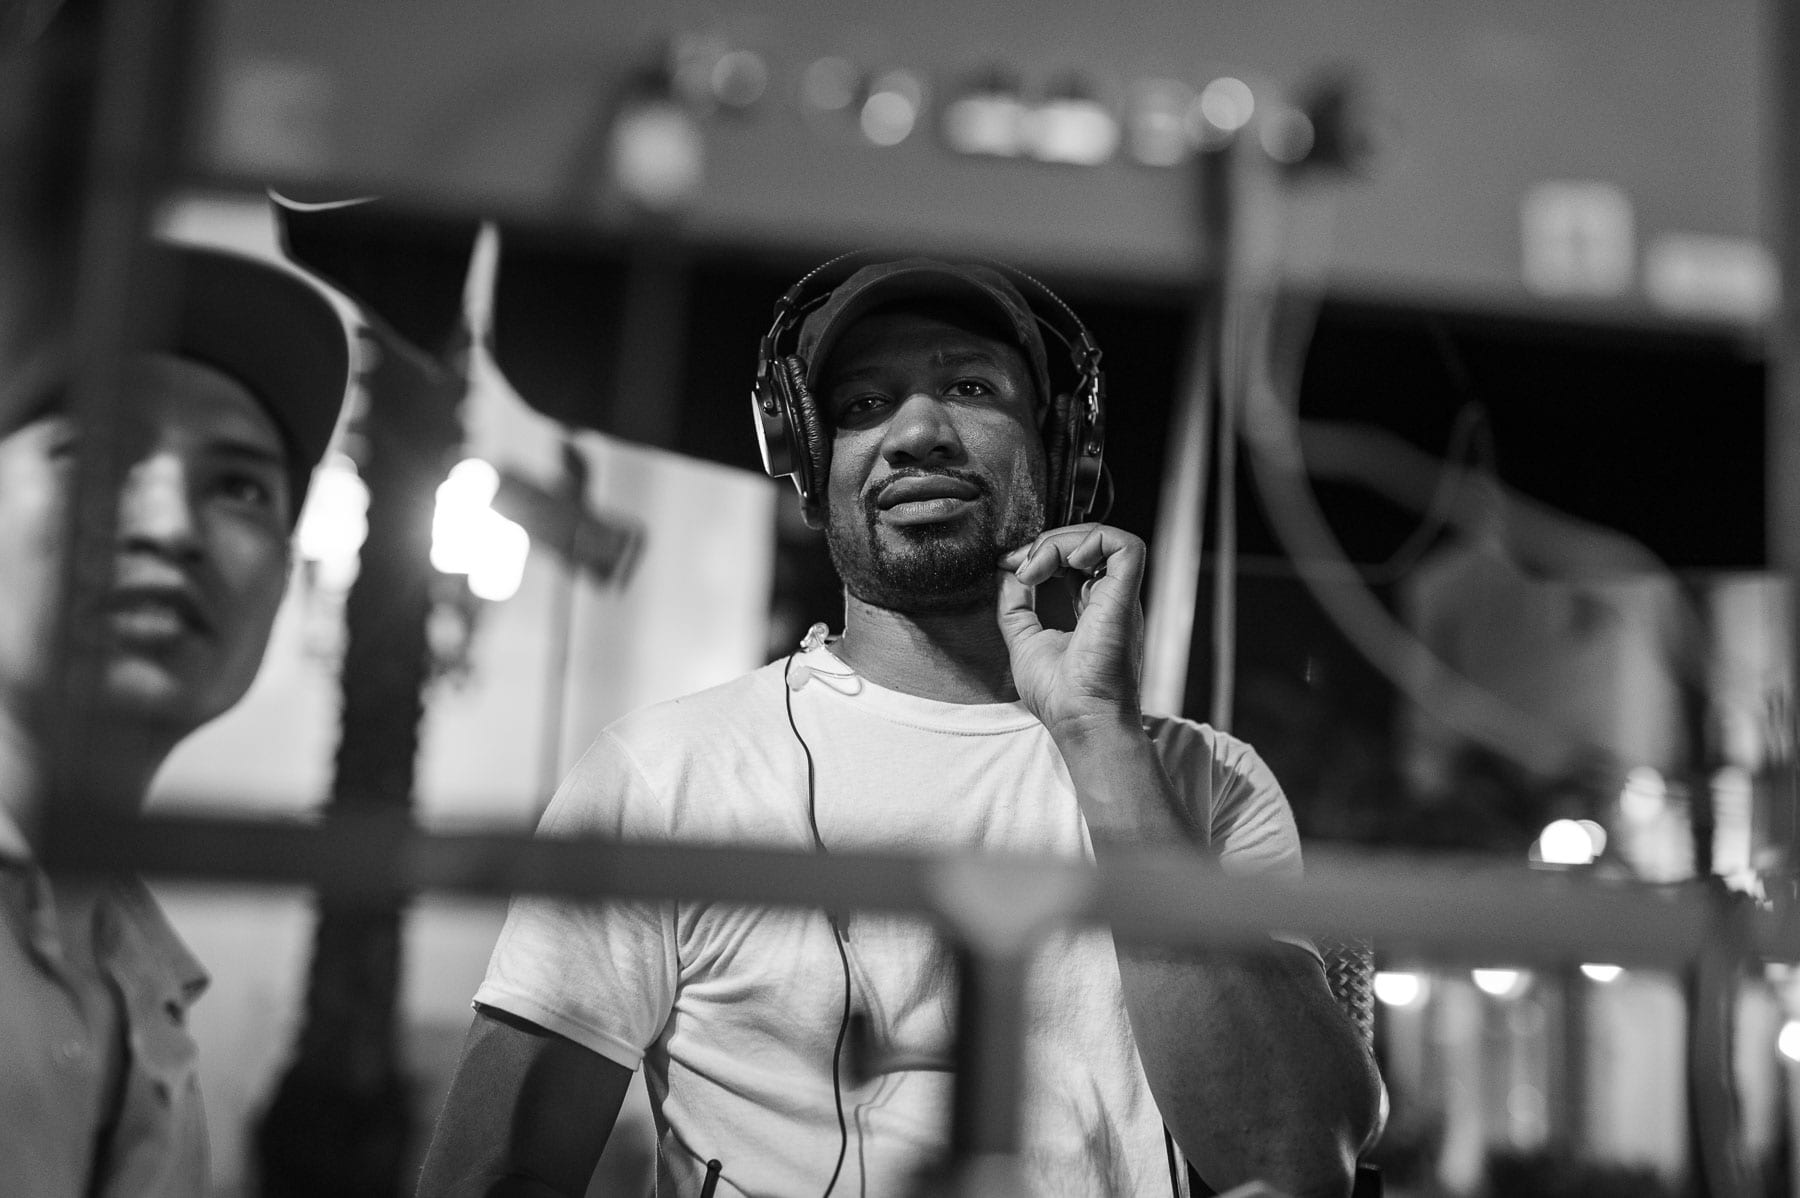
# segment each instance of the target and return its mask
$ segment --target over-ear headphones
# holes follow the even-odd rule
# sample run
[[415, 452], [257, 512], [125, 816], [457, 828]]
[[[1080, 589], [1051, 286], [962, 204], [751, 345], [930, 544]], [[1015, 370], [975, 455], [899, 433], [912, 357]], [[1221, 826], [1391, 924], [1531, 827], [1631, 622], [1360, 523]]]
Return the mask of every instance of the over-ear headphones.
[[[834, 257], [801, 277], [776, 303], [772, 323], [761, 341], [751, 397], [763, 465], [772, 477], [792, 476], [799, 495], [804, 518], [816, 528], [822, 521], [821, 506], [828, 471], [831, 434], [810, 391], [808, 375], [812, 365], [795, 352], [798, 331], [808, 315], [826, 303], [834, 291], [860, 269], [894, 257], [865, 249]], [[971, 263], [997, 273], [1021, 295], [1039, 329], [1067, 350], [1077, 378], [1073, 390], [1061, 394], [1053, 387], [1043, 428], [1047, 468], [1046, 525], [1051, 527], [1078, 522], [1110, 506], [1110, 482], [1103, 463], [1105, 386], [1099, 346], [1071, 308], [1046, 286], [1026, 273], [997, 262], [976, 260]]]

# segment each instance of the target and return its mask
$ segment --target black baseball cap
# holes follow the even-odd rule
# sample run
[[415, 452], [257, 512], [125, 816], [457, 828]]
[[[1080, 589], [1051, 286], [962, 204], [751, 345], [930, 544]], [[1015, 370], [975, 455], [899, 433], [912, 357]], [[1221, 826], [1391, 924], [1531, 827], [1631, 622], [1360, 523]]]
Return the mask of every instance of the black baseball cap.
[[1037, 391], [1038, 404], [1047, 404], [1051, 396], [1047, 355], [1038, 320], [1017, 288], [999, 271], [980, 263], [954, 263], [916, 257], [865, 265], [836, 287], [822, 304], [807, 315], [799, 329], [795, 351], [806, 365], [808, 387], [816, 388], [820, 373], [837, 339], [861, 317], [876, 308], [896, 301], [941, 298], [975, 302], [996, 312], [1027, 360]]
[[[158, 241], [146, 265], [160, 301], [153, 313], [131, 330], [129, 352], [168, 352], [214, 368], [244, 386], [267, 412], [281, 436], [290, 498], [290, 522], [296, 522], [314, 470], [328, 446], [349, 387], [351, 363], [350, 331], [327, 293], [297, 272], [263, 260], [214, 248]], [[0, 436], [67, 403], [75, 371], [74, 345], [44, 327], [24, 330], [21, 346], [6, 347], [0, 387]], [[56, 297], [44, 297], [43, 306], [54, 310], [39, 323], [66, 327], [68, 315]], [[33, 290], [28, 279], [17, 286], [12, 299], [28, 298]]]
[[238, 381], [257, 398], [276, 425], [284, 441], [292, 520], [297, 520], [314, 468], [323, 456], [336, 425], [350, 383], [350, 333], [336, 306], [323, 290], [295, 271], [230, 251], [160, 241], [157, 278], [174, 291], [177, 298], [172, 324], [145, 348], [165, 350], [212, 367]]

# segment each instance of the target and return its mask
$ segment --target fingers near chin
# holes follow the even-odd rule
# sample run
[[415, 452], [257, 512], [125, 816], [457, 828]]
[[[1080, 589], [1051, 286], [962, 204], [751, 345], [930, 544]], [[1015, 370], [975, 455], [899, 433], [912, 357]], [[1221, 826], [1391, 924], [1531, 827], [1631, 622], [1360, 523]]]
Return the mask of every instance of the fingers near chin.
[[1001, 571], [998, 604], [999, 613], [1003, 618], [1010, 614], [1032, 612], [1034, 608], [1034, 595], [1033, 588], [1025, 583], [1014, 573]]

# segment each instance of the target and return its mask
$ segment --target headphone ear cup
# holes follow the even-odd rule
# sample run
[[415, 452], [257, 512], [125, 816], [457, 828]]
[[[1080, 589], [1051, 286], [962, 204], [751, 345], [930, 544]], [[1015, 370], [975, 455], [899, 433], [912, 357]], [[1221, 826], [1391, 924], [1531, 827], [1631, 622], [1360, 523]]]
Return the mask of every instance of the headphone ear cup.
[[828, 477], [829, 438], [807, 383], [805, 365], [798, 356], [788, 355], [779, 360], [778, 366], [786, 382], [792, 417], [792, 433], [795, 444], [796, 481], [800, 489], [803, 515], [809, 525], [817, 528], [822, 522], [823, 491]]

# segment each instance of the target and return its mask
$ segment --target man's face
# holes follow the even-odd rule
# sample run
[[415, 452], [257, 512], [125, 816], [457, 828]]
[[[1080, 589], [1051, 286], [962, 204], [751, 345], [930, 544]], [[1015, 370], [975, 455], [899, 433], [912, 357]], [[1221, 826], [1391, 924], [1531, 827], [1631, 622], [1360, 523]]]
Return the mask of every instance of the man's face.
[[964, 610], [992, 603], [998, 556], [1042, 530], [1045, 468], [1030, 371], [1019, 348], [920, 311], [876, 311], [841, 335], [821, 375], [817, 396], [832, 439], [825, 509], [827, 542], [838, 573], [852, 595], [876, 606], [912, 613]]
[[[190, 360], [152, 354], [128, 364], [116, 433], [121, 470], [111, 584], [70, 611], [84, 640], [101, 654], [101, 698], [110, 715], [155, 725], [179, 736], [222, 712], [240, 699], [254, 677], [287, 580], [289, 501], [280, 434], [253, 396], [229, 377]], [[57, 602], [64, 568], [61, 539], [72, 481], [76, 430], [69, 416], [52, 413], [0, 438], [0, 572], [14, 582], [0, 612], [0, 695], [8, 704], [41, 705], [53, 676], [48, 633], [50, 604]]]

